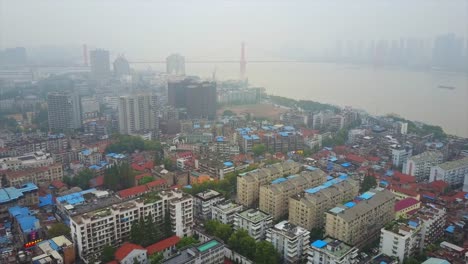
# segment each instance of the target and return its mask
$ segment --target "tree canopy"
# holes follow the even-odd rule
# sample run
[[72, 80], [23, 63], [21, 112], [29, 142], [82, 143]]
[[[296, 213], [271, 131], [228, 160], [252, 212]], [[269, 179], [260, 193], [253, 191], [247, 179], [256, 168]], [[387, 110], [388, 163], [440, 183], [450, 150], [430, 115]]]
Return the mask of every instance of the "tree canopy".
[[366, 175], [363, 180], [363, 181], [361, 185], [361, 192], [365, 192], [371, 189], [371, 188], [375, 188], [377, 185], [377, 183], [375, 177], [368, 175]]
[[131, 168], [129, 163], [125, 162], [124, 163], [118, 164], [110, 167], [105, 170], [104, 175], [104, 186], [109, 189], [116, 191], [132, 187], [135, 185], [135, 172]]
[[183, 248], [196, 244], [198, 244], [200, 241], [195, 238], [191, 236], [187, 236], [189, 237], [183, 237], [176, 245], [177, 249]]
[[263, 144], [258, 144], [252, 147], [252, 151], [256, 157], [258, 157], [265, 154], [266, 150], [266, 146]]
[[152, 151], [158, 151], [162, 148], [160, 142], [151, 140], [144, 140], [140, 137], [136, 136], [124, 135], [114, 135], [116, 142], [110, 145], [106, 149], [106, 153], [112, 153], [110, 152], [119, 153], [125, 152], [128, 153], [133, 153], [136, 149], [141, 151], [145, 150]]
[[68, 184], [70, 186], [77, 186], [84, 190], [89, 188], [89, 181], [95, 177], [93, 176], [95, 176], [93, 171], [87, 168], [86, 168], [82, 170], [78, 173], [78, 174], [72, 177], [64, 177], [64, 182]]
[[[168, 230], [165, 228], [160, 228], [165, 225], [167, 221], [167, 218], [162, 219], [157, 222], [156, 223], [151, 213], [146, 218], [142, 218], [138, 221], [133, 221], [130, 232], [130, 241], [133, 243], [141, 245], [141, 246], [146, 247], [161, 240], [169, 237], [173, 235], [172, 230]], [[166, 212], [167, 216], [170, 213]], [[170, 225], [170, 221], [168, 224]]]
[[62, 223], [56, 223], [52, 225], [51, 226], [51, 227], [47, 232], [50, 238], [51, 238], [64, 235], [65, 236], [69, 236], [70, 234], [70, 228], [66, 225]]
[[101, 261], [104, 263], [110, 262], [110, 261], [114, 260], [114, 256], [116, 249], [116, 248], [109, 245], [105, 245], [101, 254]]

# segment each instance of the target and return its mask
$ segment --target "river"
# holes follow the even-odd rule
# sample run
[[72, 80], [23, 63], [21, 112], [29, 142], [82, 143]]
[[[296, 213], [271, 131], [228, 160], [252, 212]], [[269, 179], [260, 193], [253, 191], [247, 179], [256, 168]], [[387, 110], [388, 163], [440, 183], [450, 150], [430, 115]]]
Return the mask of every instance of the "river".
[[[247, 63], [247, 76], [251, 85], [265, 87], [267, 93], [296, 99], [305, 99], [342, 106], [349, 106], [365, 110], [371, 114], [382, 115], [390, 113], [394, 113], [408, 119], [441, 126], [448, 133], [460, 136], [468, 137], [468, 75], [461, 73], [453, 73], [434, 71], [414, 71], [398, 68], [378, 68], [363, 66], [326, 63], [300, 63], [289, 62], [285, 63]], [[186, 64], [186, 74], [210, 78], [215, 70], [217, 80], [239, 78], [239, 64], [220, 63], [216, 65], [212, 64]], [[154, 69], [162, 70], [163, 65], [153, 65]], [[444, 86], [455, 87], [455, 89], [443, 89], [438, 86]]]

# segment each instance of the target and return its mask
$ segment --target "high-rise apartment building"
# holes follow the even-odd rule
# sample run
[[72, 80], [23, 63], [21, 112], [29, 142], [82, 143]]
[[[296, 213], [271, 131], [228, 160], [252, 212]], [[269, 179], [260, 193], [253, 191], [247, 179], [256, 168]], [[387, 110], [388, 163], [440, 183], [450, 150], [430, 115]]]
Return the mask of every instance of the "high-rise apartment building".
[[438, 151], [427, 151], [417, 155], [413, 156], [409, 158], [405, 165], [403, 169], [403, 173], [413, 176], [415, 176], [418, 182], [424, 181], [429, 179], [431, 170], [431, 167], [441, 164], [443, 161], [443, 154]]
[[314, 264], [318, 263], [325, 264], [356, 264], [360, 263], [359, 254], [358, 255], [359, 250], [358, 248], [349, 246], [341, 241], [327, 237], [322, 240], [317, 240], [311, 243], [308, 252], [307, 264]]
[[300, 263], [306, 256], [309, 247], [310, 237], [309, 239], [310, 232], [304, 228], [291, 224], [287, 221], [282, 221], [271, 228], [267, 230], [266, 241], [271, 242], [280, 255], [283, 260], [283, 263]]
[[266, 167], [238, 175], [237, 178], [237, 196], [239, 203], [243, 205], [248, 207], [252, 206], [258, 202], [259, 196], [260, 186], [266, 185], [271, 183], [272, 181], [281, 177], [290, 175], [298, 173], [301, 169], [302, 165], [296, 162], [290, 161], [274, 164]]
[[448, 183], [451, 187], [463, 185], [463, 191], [468, 192], [468, 157], [459, 160], [451, 161], [440, 164], [431, 168], [430, 176], [429, 180], [430, 182], [438, 180], [442, 180]]
[[90, 52], [91, 74], [93, 78], [98, 79], [104, 79], [108, 78], [111, 74], [110, 59], [109, 51], [101, 49], [91, 50]]
[[234, 202], [230, 200], [226, 200], [211, 207], [212, 211], [212, 219], [216, 220], [224, 224], [230, 224], [230, 225], [234, 224], [237, 213], [242, 211], [243, 210], [243, 206]]
[[318, 186], [324, 183], [327, 175], [321, 169], [317, 169], [313, 171], [303, 171], [299, 174], [273, 180], [269, 185], [260, 186], [259, 205], [259, 209], [269, 214], [276, 220], [288, 213], [289, 205], [289, 198], [305, 190], [306, 189]]
[[247, 210], [240, 212], [235, 215], [234, 226], [235, 230], [243, 229], [247, 231], [249, 235], [257, 241], [265, 239], [266, 233], [269, 228], [273, 226], [273, 218], [268, 214], [259, 210], [255, 209], [247, 209]]
[[81, 127], [82, 123], [81, 109], [81, 105], [79, 96], [75, 93], [49, 93], [47, 98], [48, 108], [48, 118], [49, 130], [56, 131], [63, 131], [77, 129]]
[[113, 63], [113, 66], [114, 74], [118, 77], [125, 75], [129, 75], [130, 73], [130, 67], [129, 63], [123, 56], [119, 56]]
[[190, 77], [176, 80], [172, 80], [168, 82], [168, 100], [170, 105], [176, 108], [186, 108], [188, 117], [193, 119], [195, 118], [214, 119], [216, 115], [216, 105], [217, 101], [216, 88], [216, 83], [209, 81], [202, 81], [197, 78]]
[[326, 235], [344, 242], [350, 245], [360, 247], [371, 241], [373, 237], [378, 236], [381, 228], [386, 224], [393, 220], [395, 214], [394, 209], [395, 197], [389, 190], [373, 190], [362, 194], [356, 198], [360, 202], [354, 203], [349, 203], [335, 207], [325, 213], [326, 219], [325, 229]]
[[179, 54], [172, 54], [166, 58], [166, 73], [172, 75], [185, 75], [185, 57], [184, 57]]
[[216, 191], [210, 189], [205, 191], [198, 193], [194, 196], [194, 202], [195, 216], [199, 218], [204, 220], [208, 220], [212, 218], [212, 207], [217, 204], [223, 201], [224, 200], [224, 196], [220, 193]]
[[143, 132], [153, 131], [157, 135], [159, 128], [158, 106], [157, 96], [150, 94], [141, 94], [135, 95], [123, 96], [119, 98], [119, 130], [121, 134], [127, 134], [131, 135]]
[[321, 228], [325, 224], [324, 213], [343, 201], [351, 201], [358, 195], [359, 189], [359, 182], [349, 179], [346, 175], [342, 175], [337, 178], [328, 181], [324, 184], [317, 187], [305, 190], [304, 192], [289, 198], [289, 222], [296, 225], [301, 226], [309, 230], [316, 228]]

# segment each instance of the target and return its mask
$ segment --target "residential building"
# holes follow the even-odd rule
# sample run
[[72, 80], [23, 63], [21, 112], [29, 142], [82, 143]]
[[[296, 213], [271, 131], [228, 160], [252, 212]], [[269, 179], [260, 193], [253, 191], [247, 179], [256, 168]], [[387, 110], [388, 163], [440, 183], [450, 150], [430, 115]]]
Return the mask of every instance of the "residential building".
[[168, 83], [168, 100], [170, 105], [176, 108], [185, 108], [187, 112], [188, 117], [192, 119], [214, 119], [216, 114], [216, 106], [217, 102], [216, 89], [216, 83], [209, 81], [202, 81], [197, 78], [190, 77], [181, 79], [171, 80]]
[[194, 212], [196, 217], [201, 219], [203, 220], [207, 220], [212, 219], [212, 207], [224, 200], [224, 198], [222, 194], [216, 191], [208, 189], [208, 190], [199, 193], [195, 195], [194, 196]]
[[395, 204], [395, 218], [396, 220], [400, 219], [400, 217], [406, 218], [410, 215], [418, 210], [421, 206], [421, 202], [411, 197], [397, 201]]
[[273, 219], [279, 219], [287, 213], [289, 208], [289, 197], [296, 195], [306, 189], [318, 186], [324, 183], [327, 175], [322, 170], [318, 169], [313, 171], [303, 171], [299, 174], [295, 175], [291, 175], [285, 178], [282, 177], [274, 180], [268, 185], [260, 186], [259, 205], [260, 210], [272, 215]]
[[32, 259], [32, 263], [53, 263], [70, 264], [74, 264], [76, 257], [76, 253], [74, 245], [69, 239], [62, 235], [51, 239], [40, 242], [36, 245], [36, 250], [35, 251], [36, 255]]
[[296, 225], [306, 228], [308, 230], [315, 228], [322, 228], [325, 223], [324, 213], [334, 207], [339, 203], [343, 201], [351, 201], [354, 197], [358, 195], [359, 189], [359, 183], [351, 179], [345, 175], [342, 175], [337, 178], [329, 180], [324, 184], [317, 187], [305, 190], [304, 192], [289, 198], [289, 222]]
[[53, 164], [48, 166], [42, 167], [32, 168], [28, 168], [24, 170], [14, 171], [9, 170], [4, 172], [7, 180], [10, 186], [21, 186], [29, 182], [33, 183], [40, 186], [48, 186], [52, 181], [59, 180], [63, 180], [63, 169], [61, 164]]
[[468, 157], [462, 159], [453, 161], [446, 162], [438, 165], [431, 168], [431, 171], [429, 181], [432, 182], [438, 180], [442, 180], [448, 183], [451, 187], [462, 186], [463, 184], [463, 191], [468, 192]]
[[317, 240], [311, 243], [308, 252], [307, 264], [314, 264], [318, 263], [325, 264], [358, 264], [360, 260], [358, 258], [358, 253], [359, 249], [346, 244], [344, 242], [327, 237], [322, 240]]
[[170, 237], [165, 239], [157, 242], [147, 247], [146, 246], [148, 258], [152, 255], [157, 253], [161, 253], [164, 257], [164, 259], [166, 259], [173, 255], [177, 252], [176, 245], [180, 242], [180, 238], [177, 236], [172, 236]]
[[307, 257], [307, 253], [309, 246], [309, 238], [310, 232], [304, 228], [291, 224], [287, 221], [282, 221], [274, 226], [267, 230], [266, 241], [271, 242], [280, 255], [284, 263], [298, 263]]
[[119, 114], [119, 130], [121, 134], [135, 135], [142, 132], [152, 132], [157, 139], [159, 132], [158, 107], [157, 95], [148, 94], [139, 94], [137, 95], [121, 96], [119, 99], [119, 104], [118, 108]]
[[184, 57], [179, 54], [172, 54], [166, 58], [166, 73], [170, 75], [185, 75], [185, 57]]
[[90, 51], [90, 53], [91, 75], [96, 79], [105, 79], [109, 77], [110, 77], [111, 72], [110, 61], [109, 51], [100, 49], [97, 49]]
[[37, 206], [39, 203], [38, 192], [38, 188], [35, 184], [31, 183], [27, 183], [19, 188], [12, 187], [0, 188], [0, 220], [4, 220], [8, 217], [9, 213], [8, 214], [8, 209], [15, 206], [23, 206], [27, 207], [32, 206]]
[[302, 166], [301, 164], [291, 161], [287, 161], [285, 162], [279, 163], [267, 166], [267, 167], [241, 174], [237, 175], [237, 191], [238, 195], [237, 198], [239, 203], [245, 206], [250, 207], [258, 202], [259, 196], [260, 186], [266, 185], [271, 183], [272, 181], [281, 177], [298, 173], [301, 170]]
[[15, 236], [15, 240], [21, 244], [26, 248], [35, 245], [39, 240], [44, 238], [42, 230], [39, 219], [35, 217], [33, 213], [26, 207], [16, 206], [12, 206], [14, 207], [7, 208], [10, 216], [10, 221], [12, 224], [13, 234], [19, 234]]
[[237, 213], [242, 211], [243, 210], [243, 206], [239, 204], [234, 203], [233, 201], [228, 200], [219, 203], [211, 207], [212, 211], [212, 219], [220, 221], [221, 223], [234, 225], [233, 224], [235, 223], [235, 218]]
[[426, 246], [434, 243], [441, 238], [444, 234], [444, 229], [446, 225], [447, 215], [445, 208], [441, 206], [430, 204], [426, 204], [425, 206], [420, 208], [409, 220], [419, 219], [420, 222], [423, 223], [421, 231], [421, 243], [422, 241], [421, 249], [425, 248]]
[[147, 249], [146, 249], [139, 245], [127, 242], [126, 242], [116, 250], [114, 254], [116, 262], [120, 264], [135, 264], [133, 263], [147, 264], [148, 262]]
[[119, 56], [113, 63], [113, 67], [114, 73], [117, 77], [120, 77], [131, 74], [129, 62], [122, 56]]
[[361, 247], [378, 235], [381, 229], [386, 223], [391, 222], [394, 218], [394, 209], [395, 197], [390, 191], [384, 190], [378, 190], [376, 189], [362, 194], [356, 198], [359, 203], [349, 203], [335, 207], [326, 212], [325, 232], [327, 236], [340, 240], [350, 245]]
[[439, 165], [443, 162], [443, 154], [438, 151], [427, 151], [417, 155], [413, 156], [409, 158], [406, 164], [403, 168], [403, 173], [413, 176], [415, 176], [418, 182], [421, 182], [429, 179], [431, 172], [431, 167]]
[[409, 221], [402, 223], [394, 222], [381, 229], [380, 242], [380, 252], [388, 256], [397, 257], [401, 264], [407, 258], [417, 253], [420, 247], [421, 243], [421, 232], [420, 234], [422, 224], [414, 221]]
[[229, 161], [223, 161], [216, 159], [201, 159], [195, 161], [195, 168], [200, 169], [201, 172], [205, 172], [206, 173], [214, 178], [223, 179], [225, 174], [236, 171], [233, 163]]
[[176, 255], [164, 261], [163, 264], [222, 264], [224, 261], [224, 252], [225, 248], [224, 244], [220, 241], [216, 239], [211, 239], [203, 244], [183, 250]]
[[396, 147], [398, 148], [393, 148], [391, 149], [392, 157], [392, 162], [393, 166], [398, 167], [405, 166], [406, 163], [408, 158], [411, 157], [412, 153], [412, 150], [408, 148], [404, 147]]
[[64, 131], [77, 129], [81, 127], [82, 123], [81, 108], [81, 104], [80, 99], [77, 93], [49, 93], [47, 97], [48, 111], [48, 120], [49, 130], [56, 131]]
[[273, 225], [273, 220], [272, 216], [268, 214], [257, 209], [248, 209], [241, 212], [236, 213], [234, 223], [234, 230], [242, 229], [246, 230], [252, 238], [258, 241], [265, 239], [267, 230]]
[[42, 151], [36, 151], [36, 152], [24, 154], [24, 155], [13, 157], [0, 158], [0, 170], [21, 170], [29, 168], [35, 168], [48, 166], [53, 165], [54, 161], [50, 153], [46, 153]]
[[82, 194], [79, 195], [71, 194], [66, 197], [57, 197], [58, 207], [62, 217], [65, 213], [70, 217], [69, 221], [71, 230], [71, 235], [74, 242], [77, 246], [79, 256], [84, 260], [87, 261], [93, 257], [99, 257], [105, 245], [119, 246], [128, 239], [132, 223], [139, 221], [140, 217], [146, 217], [151, 214], [155, 223], [162, 223], [166, 213], [170, 213], [170, 219], [173, 231], [177, 236], [181, 237], [191, 234], [191, 229], [193, 225], [193, 198], [179, 191], [167, 191], [146, 193], [132, 200], [122, 200], [114, 196], [109, 196], [106, 198], [98, 198], [109, 194], [100, 191], [87, 192], [96, 194], [90, 198], [92, 202], [85, 202], [87, 198]]

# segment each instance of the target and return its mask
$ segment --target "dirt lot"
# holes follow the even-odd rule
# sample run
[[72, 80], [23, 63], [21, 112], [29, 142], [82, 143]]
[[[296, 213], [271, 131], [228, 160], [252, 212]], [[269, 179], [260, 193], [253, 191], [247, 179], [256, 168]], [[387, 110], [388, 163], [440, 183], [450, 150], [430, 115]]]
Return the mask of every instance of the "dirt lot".
[[217, 114], [220, 115], [226, 110], [230, 110], [238, 115], [250, 113], [253, 117], [266, 118], [272, 120], [279, 120], [281, 114], [287, 111], [287, 109], [282, 108], [275, 106], [271, 104], [256, 104], [252, 105], [247, 105], [229, 106], [225, 106], [220, 109], [218, 109]]

